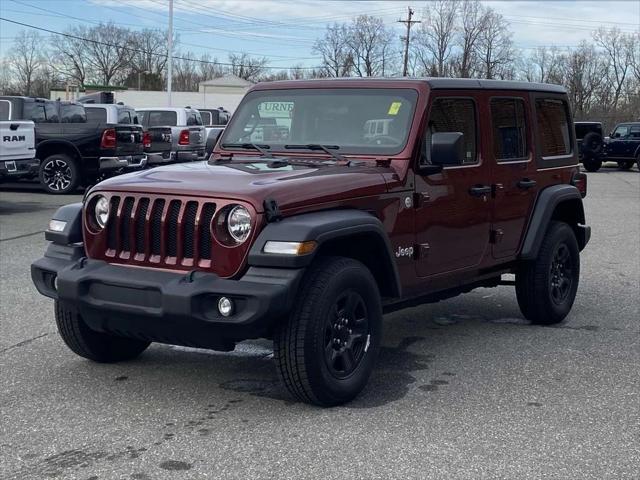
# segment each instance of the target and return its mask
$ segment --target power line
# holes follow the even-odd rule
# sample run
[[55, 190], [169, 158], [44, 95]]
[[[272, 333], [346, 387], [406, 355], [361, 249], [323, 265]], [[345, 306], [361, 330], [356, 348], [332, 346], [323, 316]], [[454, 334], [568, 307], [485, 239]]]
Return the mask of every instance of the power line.
[[[153, 56], [166, 57], [166, 55], [159, 53], [139, 49], [117, 44], [90, 39], [66, 33], [56, 31], [32, 25], [14, 20], [0, 17], [0, 21], [2, 21], [45, 32], [94, 44], [118, 48], [135, 53], [142, 53]], [[210, 61], [179, 56], [170, 56], [175, 60], [181, 60], [204, 64], [235, 67], [251, 67], [251, 65], [229, 63], [227, 62]], [[289, 70], [291, 67], [285, 67], [263, 66], [262, 68], [268, 69]], [[323, 68], [322, 67], [296, 67], [296, 70], [313, 70]]]

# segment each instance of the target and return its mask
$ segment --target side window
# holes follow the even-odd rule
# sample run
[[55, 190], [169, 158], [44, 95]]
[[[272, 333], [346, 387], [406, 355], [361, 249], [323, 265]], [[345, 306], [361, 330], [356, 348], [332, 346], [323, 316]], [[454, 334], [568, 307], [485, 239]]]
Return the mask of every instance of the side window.
[[189, 112], [187, 115], [187, 126], [191, 126], [202, 125], [202, 119], [199, 113], [197, 112]]
[[119, 110], [118, 111], [118, 116], [117, 123], [120, 124], [131, 124], [132, 120], [131, 115], [129, 110], [121, 109]]
[[614, 131], [612, 137], [613, 138], [623, 138], [627, 136], [629, 132], [629, 126], [625, 125], [621, 125], [623, 126], [618, 126]]
[[493, 98], [490, 103], [491, 109], [491, 114], [494, 158], [498, 161], [507, 161], [522, 160], [527, 158], [529, 153], [527, 142], [525, 108], [523, 100], [518, 98]]
[[202, 119], [206, 126], [207, 125], [212, 125], [211, 118], [211, 113], [206, 111], [200, 111], [200, 114]]
[[27, 109], [27, 104], [25, 104], [25, 119], [33, 121], [35, 123], [46, 123], [47, 121], [46, 117], [44, 104], [40, 103], [31, 103]]
[[540, 136], [541, 152], [541, 157], [549, 157], [570, 155], [572, 151], [569, 117], [569, 108], [566, 102], [561, 100], [538, 98], [536, 101], [536, 118], [538, 130]]
[[70, 104], [62, 104], [61, 107], [61, 123], [86, 123], [87, 119], [84, 107], [80, 105]]
[[58, 114], [56, 102], [46, 102], [45, 105], [45, 110], [48, 124], [49, 123], [59, 123], [60, 121]]
[[630, 129], [629, 135], [630, 139], [637, 141], [640, 140], [640, 125], [636, 125], [638, 126], [631, 126]]
[[431, 163], [431, 138], [433, 133], [446, 132], [459, 132], [464, 135], [465, 155], [464, 164], [472, 164], [477, 162], [477, 139], [476, 116], [475, 104], [473, 100], [466, 98], [436, 98], [431, 107], [425, 139], [425, 155], [427, 163]]

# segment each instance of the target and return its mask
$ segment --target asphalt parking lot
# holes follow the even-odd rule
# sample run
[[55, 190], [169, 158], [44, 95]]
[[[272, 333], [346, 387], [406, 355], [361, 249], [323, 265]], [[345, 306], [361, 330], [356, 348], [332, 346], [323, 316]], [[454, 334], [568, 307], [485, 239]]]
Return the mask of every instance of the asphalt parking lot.
[[293, 402], [278, 382], [268, 342], [242, 343], [234, 353], [219, 353], [155, 344], [136, 361], [111, 365], [91, 363], [72, 354], [57, 335], [53, 317], [53, 302], [37, 294], [30, 280], [29, 264], [43, 253], [46, 244], [42, 232], [56, 207], [82, 198], [78, 196], [50, 197], [33, 186], [0, 186], [0, 475], [2, 479], [60, 478], [69, 479], [332, 478], [503, 478], [638, 479], [640, 472], [640, 176], [636, 169], [624, 173], [609, 168], [588, 175], [587, 218], [593, 229], [591, 242], [583, 253], [581, 283], [573, 311], [564, 323], [556, 327], [530, 326], [520, 315], [512, 287], [485, 289], [433, 305], [414, 308], [386, 316], [384, 347], [376, 371], [364, 393], [350, 405], [325, 410]]

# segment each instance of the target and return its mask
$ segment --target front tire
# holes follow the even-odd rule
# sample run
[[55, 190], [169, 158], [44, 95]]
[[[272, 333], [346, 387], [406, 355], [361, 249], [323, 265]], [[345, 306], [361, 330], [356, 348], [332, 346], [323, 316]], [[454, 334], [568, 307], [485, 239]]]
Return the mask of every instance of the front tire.
[[565, 222], [552, 221], [542, 243], [536, 260], [523, 262], [520, 266], [516, 276], [516, 293], [519, 306], [523, 315], [534, 324], [550, 325], [561, 322], [570, 311], [576, 296], [579, 280], [580, 261], [578, 244], [573, 229]]
[[89, 328], [78, 313], [61, 302], [55, 301], [55, 317], [59, 333], [66, 345], [75, 353], [80, 356], [96, 362], [105, 363], [111, 363], [133, 359], [141, 354], [151, 343], [145, 341], [109, 335], [105, 333], [98, 332]]
[[77, 188], [80, 182], [80, 171], [74, 159], [65, 154], [53, 154], [43, 160], [40, 165], [39, 174], [40, 183], [47, 193], [54, 194], [62, 194], [73, 193]]
[[370, 271], [361, 263], [353, 259], [338, 257], [324, 257], [316, 261], [307, 273], [299, 290], [300, 294], [288, 319], [277, 330], [274, 339], [274, 354], [279, 373], [289, 392], [300, 401], [326, 407], [342, 404], [355, 398], [365, 386], [374, 367], [379, 349], [382, 331], [382, 307], [377, 285]]

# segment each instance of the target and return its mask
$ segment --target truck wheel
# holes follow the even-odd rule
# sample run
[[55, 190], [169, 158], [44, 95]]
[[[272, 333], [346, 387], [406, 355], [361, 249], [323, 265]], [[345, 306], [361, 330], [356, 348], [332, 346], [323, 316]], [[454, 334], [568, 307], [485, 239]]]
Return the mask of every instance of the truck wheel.
[[65, 154], [54, 154], [44, 159], [40, 165], [39, 175], [40, 183], [47, 192], [51, 194], [61, 194], [72, 193], [78, 187], [80, 178], [80, 173], [75, 161], [69, 156]]
[[516, 295], [522, 314], [533, 323], [547, 325], [559, 323], [567, 316], [573, 304], [578, 287], [580, 264], [578, 244], [573, 229], [564, 222], [552, 221], [544, 238], [536, 260], [523, 262], [520, 266], [516, 276]]
[[289, 318], [277, 330], [274, 339], [274, 355], [280, 375], [289, 392], [300, 401], [326, 407], [342, 404], [355, 398], [364, 387], [373, 369], [378, 354], [382, 330], [382, 307], [377, 285], [370, 271], [361, 263], [353, 259], [338, 257], [326, 257], [318, 260], [307, 273], [299, 290], [300, 294]]
[[621, 170], [625, 170], [623, 171], [629, 170], [634, 166], [632, 165], [636, 162], [633, 160], [627, 160], [623, 161], [619, 161], [618, 164], [618, 168]]
[[602, 162], [600, 159], [591, 157], [585, 157], [582, 162], [585, 169], [590, 172], [597, 172], [602, 166]]
[[132, 359], [138, 356], [149, 346], [149, 342], [110, 335], [92, 330], [88, 327], [79, 314], [66, 306], [61, 302], [55, 301], [55, 317], [59, 333], [67, 346], [75, 353], [80, 356], [97, 362], [110, 363]]

